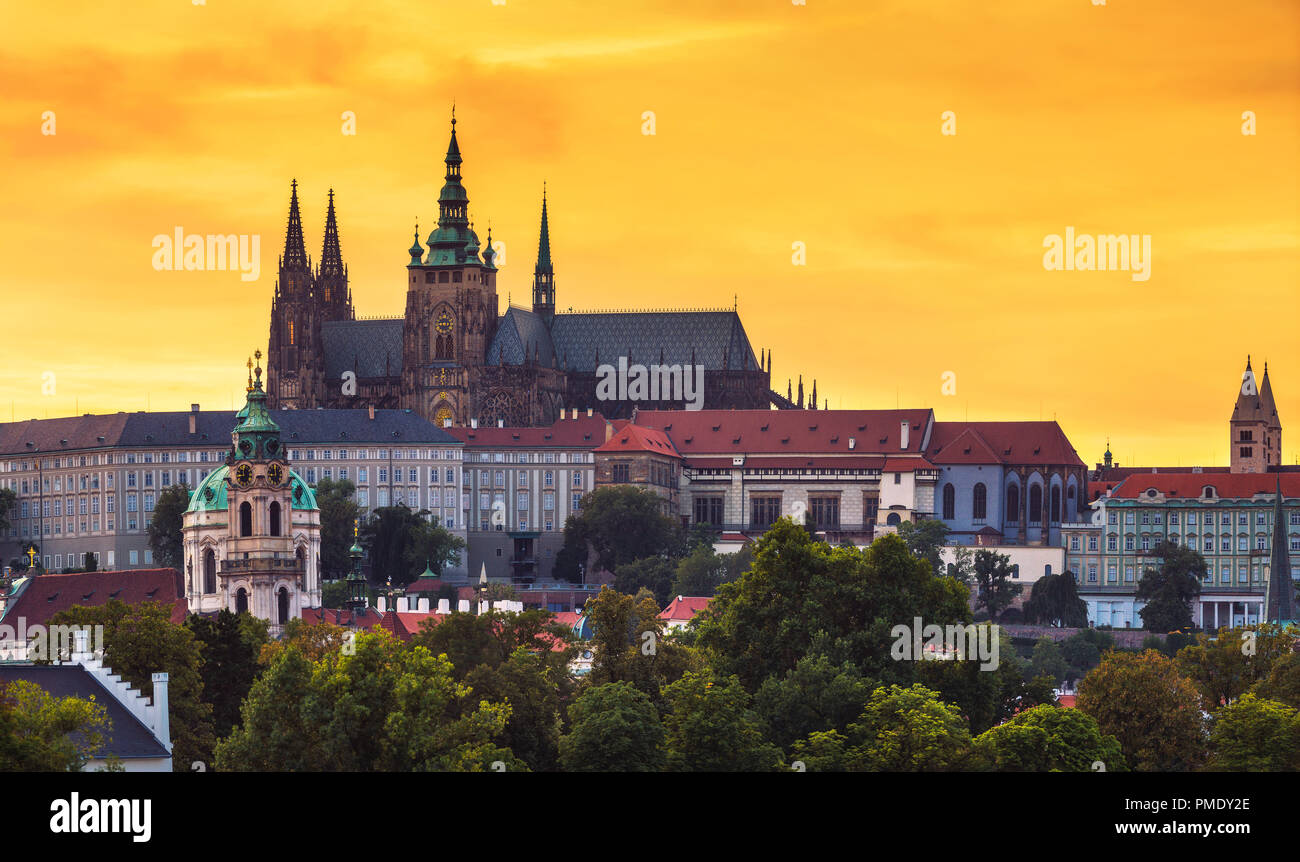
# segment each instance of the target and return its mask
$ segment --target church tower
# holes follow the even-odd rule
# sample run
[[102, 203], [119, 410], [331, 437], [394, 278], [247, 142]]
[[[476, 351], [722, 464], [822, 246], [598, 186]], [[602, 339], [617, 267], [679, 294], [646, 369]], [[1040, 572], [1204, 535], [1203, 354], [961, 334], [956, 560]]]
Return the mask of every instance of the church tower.
[[334, 192], [330, 188], [321, 259], [316, 274], [314, 292], [321, 321], [354, 320], [355, 316], [348, 281], [347, 268], [342, 259], [334, 203]]
[[1281, 425], [1274, 400], [1266, 364], [1262, 382], [1257, 383], [1249, 356], [1230, 423], [1230, 472], [1235, 473], [1260, 473], [1281, 465]]
[[544, 190], [538, 251], [533, 283], [533, 312], [542, 318], [549, 329], [555, 315], [555, 294], [554, 273], [551, 258], [546, 194]]
[[441, 427], [448, 423], [465, 426], [471, 416], [477, 415], [471, 400], [471, 381], [483, 365], [498, 324], [497, 273], [490, 244], [480, 259], [480, 242], [469, 219], [469, 200], [461, 178], [462, 161], [453, 110], [450, 141], [444, 160], [444, 183], [438, 201], [439, 211], [438, 226], [428, 236], [422, 249], [418, 237], [408, 252], [408, 288], [403, 335], [401, 406], [425, 417]]
[[225, 465], [211, 472], [195, 490], [184, 514], [182, 533], [187, 575], [187, 597], [191, 613], [205, 613], [227, 609], [233, 612], [247, 612], [270, 622], [275, 635], [289, 619], [300, 617], [304, 609], [320, 607], [320, 514], [311, 488], [290, 468], [277, 425], [271, 418], [261, 380], [262, 369], [250, 360], [246, 404], [237, 416]]
[[1285, 519], [1280, 474], [1276, 483], [1276, 495], [1273, 510], [1273, 528], [1269, 575], [1267, 579], [1264, 622], [1284, 622], [1297, 619], [1289, 553], [1287, 529]]
[[273, 409], [300, 409], [318, 406], [324, 366], [323, 355], [319, 342], [319, 312], [315, 302], [315, 281], [305, 249], [296, 183], [294, 179], [292, 187], [285, 247], [279, 262], [279, 272], [273, 297], [268, 352], [267, 384], [269, 405]]

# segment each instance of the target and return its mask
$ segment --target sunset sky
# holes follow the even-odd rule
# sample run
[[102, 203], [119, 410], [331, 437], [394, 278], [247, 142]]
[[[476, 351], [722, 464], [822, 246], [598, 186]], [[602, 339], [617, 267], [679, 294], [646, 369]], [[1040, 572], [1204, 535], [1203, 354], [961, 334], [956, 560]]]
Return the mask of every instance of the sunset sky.
[[[1087, 464], [1100, 459], [1108, 435], [1120, 463], [1227, 464], [1228, 421], [1247, 354], [1268, 366], [1284, 428], [1283, 461], [1300, 463], [1300, 10], [1294, 0], [1022, 0], [809, 0], [802, 7], [787, 0], [440, 0], [425, 2], [139, 2], [5, 5], [0, 63], [0, 227], [8, 367], [0, 378], [1, 420], [142, 409], [231, 408], [253, 349], [266, 349], [276, 259], [283, 245], [290, 179], [298, 178], [309, 254], [320, 257], [327, 189], [335, 189], [342, 246], [358, 315], [400, 315], [414, 222], [433, 228], [453, 99], [473, 220], [507, 244], [500, 299], [528, 303], [543, 180], [547, 184], [560, 308], [731, 306], [735, 295], [753, 347], [774, 350], [774, 389], [801, 373], [836, 408], [933, 407], [939, 419], [1057, 419]], [[151, 240], [180, 226], [188, 233], [261, 235], [261, 278], [245, 283], [236, 272], [155, 272]], [[1072, 226], [1077, 234], [1150, 234], [1150, 280], [1126, 272], [1045, 271], [1043, 238]], [[943, 112], [955, 111], [957, 135], [941, 135]], [[806, 243], [807, 265], [792, 265], [792, 242]], [[356, 113], [356, 135], [342, 135], [342, 112]], [[1242, 135], [1244, 111], [1255, 112], [1257, 135]], [[644, 111], [655, 112], [656, 135], [642, 135]], [[941, 394], [942, 375], [956, 374], [956, 395]], [[54, 111], [56, 135], [41, 134], [45, 111]]]

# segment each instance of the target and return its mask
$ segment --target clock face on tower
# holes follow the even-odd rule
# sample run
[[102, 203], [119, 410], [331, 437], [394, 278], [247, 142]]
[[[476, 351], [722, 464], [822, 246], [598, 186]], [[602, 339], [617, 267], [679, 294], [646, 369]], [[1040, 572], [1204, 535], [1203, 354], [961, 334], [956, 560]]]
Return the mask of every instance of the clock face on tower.
[[452, 330], [452, 318], [445, 310], [439, 314], [436, 323], [436, 329], [439, 334], [446, 335]]
[[272, 485], [278, 485], [282, 482], [284, 475], [283, 467], [277, 463], [272, 463], [267, 470], [267, 476]]
[[247, 487], [253, 482], [253, 468], [248, 463], [238, 465], [235, 471], [235, 481], [242, 487]]

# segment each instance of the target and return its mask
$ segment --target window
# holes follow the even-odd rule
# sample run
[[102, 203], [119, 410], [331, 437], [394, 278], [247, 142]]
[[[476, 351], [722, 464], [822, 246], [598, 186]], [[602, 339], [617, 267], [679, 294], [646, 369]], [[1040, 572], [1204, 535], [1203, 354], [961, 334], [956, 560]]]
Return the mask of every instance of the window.
[[625, 463], [618, 463], [611, 465], [611, 481], [615, 483], [629, 483], [629, 465]]
[[1030, 486], [1029, 493], [1029, 500], [1028, 523], [1036, 526], [1041, 523], [1043, 498], [1042, 486], [1036, 484]]
[[281, 507], [279, 501], [274, 501], [270, 504], [269, 511], [269, 527], [270, 535], [276, 537], [281, 536]]
[[544, 472], [544, 487], [553, 487], [554, 481], [554, 472], [549, 470]]
[[768, 529], [780, 516], [781, 496], [756, 496], [751, 498], [751, 529]]
[[1109, 564], [1107, 568], [1107, 583], [1117, 583], [1117, 566], [1114, 564]]
[[1098, 538], [1095, 536], [1090, 536], [1088, 540], [1088, 550], [1091, 552], [1096, 552], [1098, 549]]
[[942, 518], [946, 520], [955, 520], [955, 490], [952, 484], [944, 484], [942, 495]]
[[978, 483], [974, 486], [972, 495], [973, 515], [974, 520], [978, 522], [984, 521], [986, 517], [987, 499], [987, 495], [986, 486], [982, 483]]
[[893, 473], [893, 483], [897, 485], [901, 483], [901, 473]]
[[1076, 552], [1080, 550], [1081, 545], [1080, 541], [1080, 537], [1076, 535], [1072, 535], [1070, 538], [1070, 550]]
[[1051, 523], [1059, 523], [1061, 519], [1062, 503], [1060, 485], [1051, 487], [1049, 498], [1049, 517]]
[[203, 593], [208, 594], [212, 594], [216, 592], [216, 564], [214, 551], [210, 548], [204, 552], [203, 561]]
[[839, 529], [839, 505], [840, 501], [838, 497], [811, 497], [809, 503], [815, 528], [820, 530]]
[[1097, 572], [1098, 568], [1096, 564], [1090, 564], [1088, 567], [1087, 577], [1089, 583], [1097, 583]]
[[694, 519], [695, 523], [702, 523], [717, 526], [723, 524], [723, 504], [724, 498], [720, 496], [706, 496], [704, 497], [696, 497], [693, 501]]
[[582, 474], [578, 471], [574, 471], [572, 474], [572, 487], [583, 487], [583, 479]]

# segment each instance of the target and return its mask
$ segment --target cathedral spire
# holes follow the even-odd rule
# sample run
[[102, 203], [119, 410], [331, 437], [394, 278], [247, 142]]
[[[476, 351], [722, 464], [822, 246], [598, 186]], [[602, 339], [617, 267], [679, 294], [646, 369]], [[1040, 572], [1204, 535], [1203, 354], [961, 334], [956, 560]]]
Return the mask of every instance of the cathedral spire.
[[446, 265], [465, 264], [470, 257], [471, 233], [468, 220], [468, 195], [461, 183], [461, 168], [462, 160], [458, 143], [453, 105], [450, 141], [444, 162], [446, 166], [445, 181], [440, 193], [438, 203], [439, 209], [438, 228], [429, 235], [427, 243], [431, 251], [426, 263], [432, 265]]
[[282, 259], [282, 269], [289, 271], [309, 271], [303, 236], [297, 189], [296, 178], [291, 183], [292, 189], [284, 253]]
[[339, 241], [334, 201], [334, 193], [331, 187], [328, 194], [329, 198], [325, 228], [322, 254], [318, 271], [318, 276], [342, 278], [344, 269]]
[[554, 272], [551, 258], [546, 191], [544, 184], [538, 254], [534, 273], [533, 296], [533, 311], [540, 316], [549, 324], [555, 313]]

